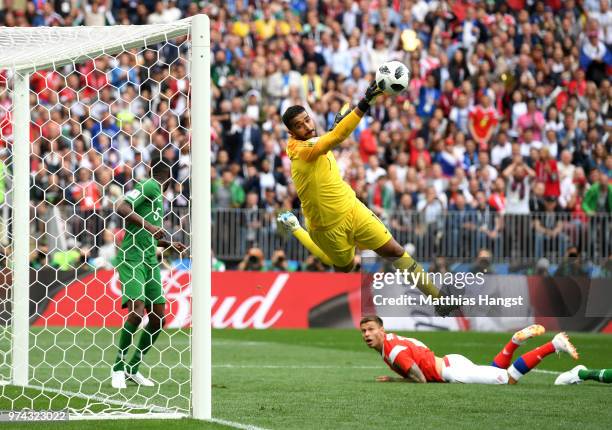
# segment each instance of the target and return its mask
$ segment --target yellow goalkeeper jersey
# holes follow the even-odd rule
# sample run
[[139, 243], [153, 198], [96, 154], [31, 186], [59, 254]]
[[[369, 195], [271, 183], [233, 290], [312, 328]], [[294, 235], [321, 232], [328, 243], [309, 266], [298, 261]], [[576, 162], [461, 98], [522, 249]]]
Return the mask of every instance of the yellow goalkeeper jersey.
[[287, 152], [291, 162], [291, 176], [302, 204], [302, 208], [307, 219], [308, 228], [312, 230], [325, 230], [330, 228], [341, 221], [348, 212], [354, 207], [356, 196], [354, 191], [342, 178], [334, 156], [331, 149], [346, 139], [356, 128], [361, 118], [353, 110], [331, 131], [322, 136], [303, 141], [292, 138], [288, 139]]

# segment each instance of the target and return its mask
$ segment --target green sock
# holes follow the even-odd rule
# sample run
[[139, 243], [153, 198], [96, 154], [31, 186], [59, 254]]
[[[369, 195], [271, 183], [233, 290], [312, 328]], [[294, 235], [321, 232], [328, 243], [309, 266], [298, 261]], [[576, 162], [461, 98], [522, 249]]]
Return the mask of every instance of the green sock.
[[590, 369], [588, 370], [579, 370], [578, 375], [581, 380], [594, 380], [599, 382], [608, 383], [612, 383], [612, 369]]
[[118, 344], [118, 351], [115, 362], [113, 367], [113, 371], [117, 371], [124, 370], [125, 366], [125, 361], [130, 346], [131, 346], [133, 339], [133, 334], [138, 330], [138, 326], [132, 324], [126, 320], [121, 331]]
[[128, 373], [135, 374], [138, 370], [139, 366], [144, 356], [155, 342], [162, 330], [161, 328], [157, 329], [153, 332], [151, 332], [151, 329], [148, 324], [143, 331], [139, 339], [138, 344], [134, 353], [128, 364]]

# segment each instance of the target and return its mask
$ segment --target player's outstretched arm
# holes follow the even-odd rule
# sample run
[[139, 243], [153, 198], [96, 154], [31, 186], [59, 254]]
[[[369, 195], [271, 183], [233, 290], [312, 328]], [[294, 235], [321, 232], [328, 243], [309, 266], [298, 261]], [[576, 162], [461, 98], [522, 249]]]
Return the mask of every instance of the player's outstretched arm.
[[154, 238], [159, 239], [163, 238], [165, 234], [162, 228], [155, 226], [148, 222], [134, 211], [130, 203], [122, 199], [117, 203], [116, 208], [116, 213], [128, 222], [142, 227], [153, 235]]
[[366, 91], [364, 96], [358, 104], [350, 113], [343, 115], [341, 120], [331, 130], [320, 137], [314, 146], [310, 147], [307, 152], [304, 152], [303, 158], [307, 161], [312, 161], [321, 155], [325, 154], [350, 136], [357, 127], [361, 119], [369, 109], [370, 105], [374, 103], [376, 99], [383, 92], [377, 86], [374, 79]]

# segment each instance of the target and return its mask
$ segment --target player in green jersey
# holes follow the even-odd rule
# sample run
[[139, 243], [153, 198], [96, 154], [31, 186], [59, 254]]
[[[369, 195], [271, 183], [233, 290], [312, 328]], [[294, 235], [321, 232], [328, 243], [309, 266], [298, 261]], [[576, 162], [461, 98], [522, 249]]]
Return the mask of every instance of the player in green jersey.
[[[163, 228], [163, 191], [170, 183], [170, 165], [155, 149], [150, 162], [150, 178], [136, 183], [134, 189], [125, 194], [123, 199], [117, 203], [116, 213], [124, 219], [125, 234], [114, 263], [122, 285], [122, 306], [129, 311], [119, 337], [117, 357], [111, 373], [112, 385], [116, 389], [126, 388], [126, 379], [144, 386], [154, 386], [154, 382], [142, 375], [138, 369], [142, 360], [161, 332], [164, 320], [165, 299], [161, 279], [159, 264], [156, 253], [158, 247], [166, 248], [172, 247], [180, 253], [186, 250], [186, 246], [179, 242], [171, 242], [164, 239], [165, 235]], [[127, 354], [146, 310], [149, 321], [141, 334], [131, 359], [126, 363]]]

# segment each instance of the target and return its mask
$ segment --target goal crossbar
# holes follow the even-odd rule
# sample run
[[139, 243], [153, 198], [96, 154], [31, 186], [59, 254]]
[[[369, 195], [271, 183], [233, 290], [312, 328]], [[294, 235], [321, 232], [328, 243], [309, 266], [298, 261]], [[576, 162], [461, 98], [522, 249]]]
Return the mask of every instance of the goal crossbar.
[[136, 48], [142, 48], [189, 34], [192, 23], [192, 18], [187, 18], [174, 23], [136, 26], [124, 25], [100, 27], [96, 26], [64, 27], [33, 27], [1, 28], [0, 33], [0, 69], [14, 69], [24, 73], [29, 73], [50, 68], [57, 68], [74, 62], [78, 63], [104, 54], [113, 55], [125, 50]]

